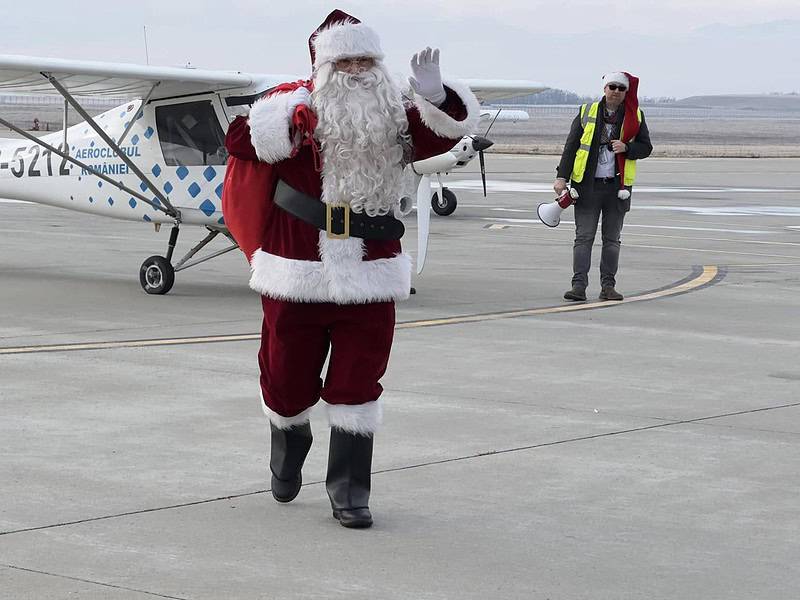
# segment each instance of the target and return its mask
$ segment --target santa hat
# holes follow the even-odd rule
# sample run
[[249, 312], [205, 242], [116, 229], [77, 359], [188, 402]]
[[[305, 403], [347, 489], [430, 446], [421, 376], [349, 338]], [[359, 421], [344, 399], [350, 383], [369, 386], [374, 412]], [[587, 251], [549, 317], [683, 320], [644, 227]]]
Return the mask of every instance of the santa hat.
[[623, 72], [614, 72], [604, 75], [603, 78], [604, 86], [613, 83], [621, 84], [628, 88], [629, 88], [629, 80], [627, 74]]
[[[621, 130], [623, 142], [627, 143], [634, 139], [638, 134], [640, 127], [638, 116], [639, 105], [638, 92], [639, 78], [625, 72], [612, 72], [603, 76], [604, 86], [613, 83], [625, 85], [627, 90], [623, 103], [624, 111], [624, 117]], [[625, 199], [631, 195], [624, 187], [624, 178], [626, 154], [620, 153], [615, 156], [620, 176], [620, 188], [619, 197]]]
[[331, 12], [320, 26], [312, 35], [309, 40], [312, 63], [314, 70], [323, 64], [345, 58], [362, 57], [369, 57], [379, 61], [384, 58], [379, 39], [375, 31], [363, 24], [357, 19], [338, 9]]

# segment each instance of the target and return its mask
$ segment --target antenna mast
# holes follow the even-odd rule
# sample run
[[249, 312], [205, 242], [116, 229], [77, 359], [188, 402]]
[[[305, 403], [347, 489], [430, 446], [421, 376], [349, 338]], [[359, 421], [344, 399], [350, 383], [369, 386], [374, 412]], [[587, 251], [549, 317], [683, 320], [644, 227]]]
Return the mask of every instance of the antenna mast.
[[144, 38], [144, 42], [146, 58], [146, 64], [149, 65], [149, 54], [147, 40], [147, 34], [146, 25], [143, 26]]

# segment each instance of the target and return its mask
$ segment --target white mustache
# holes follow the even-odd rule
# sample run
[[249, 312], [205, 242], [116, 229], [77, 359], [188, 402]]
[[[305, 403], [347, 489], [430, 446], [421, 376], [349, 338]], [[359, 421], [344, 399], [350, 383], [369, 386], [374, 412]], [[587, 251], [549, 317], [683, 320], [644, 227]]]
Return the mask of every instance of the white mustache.
[[368, 89], [374, 87], [379, 84], [382, 79], [380, 72], [373, 70], [368, 70], [360, 73], [354, 74], [343, 72], [338, 72], [337, 75], [341, 85], [348, 89], [353, 90], [360, 88]]

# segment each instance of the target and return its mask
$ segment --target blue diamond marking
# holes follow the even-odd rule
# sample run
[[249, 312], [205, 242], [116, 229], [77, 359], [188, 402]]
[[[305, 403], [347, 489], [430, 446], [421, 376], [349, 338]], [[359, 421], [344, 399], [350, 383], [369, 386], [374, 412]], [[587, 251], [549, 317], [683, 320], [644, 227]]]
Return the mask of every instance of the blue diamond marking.
[[92, 203], [94, 202], [93, 196], [92, 198], [90, 195], [89, 200], [89, 202]]
[[161, 202], [160, 201], [157, 197], [153, 197], [152, 200], [153, 204], [156, 206], [161, 206]]
[[136, 208], [137, 204], [136, 200], [134, 198], [130, 198], [129, 200], [129, 204], [131, 208]]
[[168, 182], [164, 185], [164, 191], [168, 194], [170, 194], [173, 189], [172, 183]]
[[157, 164], [155, 164], [152, 169], [152, 173], [157, 177], [159, 177], [161, 172], [161, 167]]
[[120, 116], [120, 118], [124, 117], [126, 114], [126, 112], [122, 111], [124, 112], [121, 112], [119, 116]]
[[102, 188], [103, 183], [102, 181], [98, 181], [98, 188]]
[[82, 178], [80, 175], [78, 178], [78, 181], [81, 181], [82, 179]]
[[[154, 133], [154, 129], [152, 127], [148, 127], [144, 133], [145, 138], [149, 139]], [[140, 115], [141, 117], [141, 112]]]
[[224, 184], [219, 184], [215, 190], [215, 192], [216, 194], [219, 199], [222, 199], [223, 185]]
[[109, 197], [107, 201], [108, 201], [109, 206], [113, 206], [114, 202], [113, 198], [111, 197]]
[[131, 144], [136, 145], [140, 140], [141, 139], [137, 136], [139, 135], [134, 135], [131, 139]]
[[207, 216], [211, 216], [215, 212], [216, 208], [214, 204], [210, 200], [206, 199], [199, 207], [202, 212]]
[[90, 144], [90, 147], [94, 147], [95, 143], [93, 140]]
[[220, 217], [218, 220], [218, 222], [220, 225], [224, 225], [225, 224], [224, 219], [224, 217]]
[[151, 218], [147, 215], [145, 215], [147, 214], [143, 215], [143, 220], [149, 222], [151, 222]]
[[129, 121], [127, 121], [123, 123], [123, 127], [126, 128], [128, 127], [129, 123]]
[[142, 118], [143, 116], [143, 112], [139, 112], [136, 117], [137, 120]]
[[148, 188], [147, 184], [143, 182], [139, 184], [141, 185], [139, 186], [142, 191], [146, 191]]
[[181, 166], [176, 170], [176, 174], [180, 180], [184, 180], [189, 173], [189, 171], [185, 166]]
[[201, 189], [199, 185], [195, 182], [189, 186], [188, 191], [193, 198], [197, 196], [200, 193]]
[[216, 177], [217, 173], [215, 169], [213, 167], [209, 166], [204, 170], [203, 174], [206, 180], [210, 182], [211, 181]]

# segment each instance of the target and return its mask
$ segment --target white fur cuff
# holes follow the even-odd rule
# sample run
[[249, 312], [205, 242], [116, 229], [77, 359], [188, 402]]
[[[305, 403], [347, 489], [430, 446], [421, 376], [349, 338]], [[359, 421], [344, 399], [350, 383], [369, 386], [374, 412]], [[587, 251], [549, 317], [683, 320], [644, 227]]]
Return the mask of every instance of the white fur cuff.
[[368, 435], [375, 433], [382, 422], [382, 404], [380, 400], [376, 400], [359, 405], [337, 405], [325, 403], [326, 410], [330, 426], [338, 428], [349, 433]]
[[310, 407], [297, 415], [290, 417], [285, 417], [277, 413], [269, 408], [264, 401], [263, 396], [263, 392], [260, 392], [261, 406], [262, 410], [272, 424], [281, 429], [290, 429], [295, 426], [302, 425], [309, 422], [313, 407]]
[[292, 93], [279, 93], [255, 102], [250, 112], [248, 121], [250, 128], [251, 142], [260, 160], [269, 163], [276, 163], [291, 156], [293, 146], [290, 134], [290, 124], [287, 114], [287, 102]]
[[423, 123], [435, 133], [441, 137], [457, 140], [464, 136], [474, 132], [480, 118], [480, 106], [476, 97], [469, 87], [459, 82], [444, 81], [444, 86], [456, 93], [464, 104], [467, 110], [467, 117], [462, 121], [457, 121], [418, 94], [414, 94], [414, 99]]

